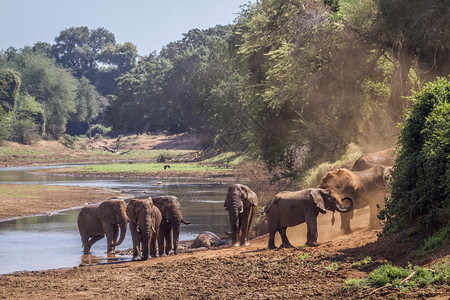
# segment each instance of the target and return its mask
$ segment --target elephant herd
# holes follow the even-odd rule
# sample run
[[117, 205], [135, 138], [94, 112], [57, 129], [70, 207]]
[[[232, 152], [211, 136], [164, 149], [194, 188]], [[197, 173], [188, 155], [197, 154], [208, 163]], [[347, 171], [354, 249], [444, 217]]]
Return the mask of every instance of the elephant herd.
[[[107, 253], [114, 253], [114, 248], [122, 243], [126, 233], [127, 224], [129, 221], [133, 245], [133, 260], [141, 259], [145, 260], [150, 257], [156, 257], [157, 251], [156, 242], [158, 242], [158, 256], [168, 255], [173, 248], [176, 255], [178, 252], [178, 247], [180, 228], [180, 223], [190, 224], [183, 219], [180, 205], [178, 199], [174, 196], [161, 196], [159, 197], [150, 197], [143, 199], [131, 199], [127, 206], [124, 200], [111, 199], [101, 203], [89, 204], [82, 208], [77, 219], [78, 227], [84, 250], [84, 254], [88, 254], [92, 245], [106, 235], [107, 239]], [[117, 240], [119, 233], [120, 227], [120, 238]]]
[[[341, 232], [351, 233], [350, 221], [353, 216], [353, 210], [369, 206], [370, 212], [370, 225], [375, 225], [378, 208], [382, 205], [389, 185], [388, 178], [391, 172], [393, 163], [393, 149], [367, 154], [358, 159], [350, 170], [343, 168], [328, 172], [322, 179], [317, 187], [296, 191], [278, 193], [264, 208], [266, 215], [269, 236], [268, 249], [275, 249], [275, 232], [281, 235], [281, 247], [292, 247], [286, 235], [287, 228], [307, 222], [307, 246], [318, 246], [317, 215], [329, 211], [337, 211], [341, 213]], [[107, 253], [113, 252], [115, 247], [122, 243], [126, 233], [127, 224], [129, 221], [133, 244], [133, 260], [145, 260], [152, 257], [168, 255], [173, 248], [174, 254], [178, 253], [180, 223], [190, 224], [183, 219], [179, 202], [175, 196], [161, 196], [142, 199], [133, 199], [127, 204], [122, 200], [111, 199], [100, 203], [87, 205], [81, 209], [78, 218], [78, 226], [85, 254], [89, 253], [92, 245], [106, 235], [107, 239]], [[224, 204], [229, 216], [230, 230], [227, 234], [231, 237], [231, 246], [249, 246], [249, 233], [252, 220], [257, 213], [258, 197], [248, 186], [241, 184], [232, 184], [228, 189]], [[221, 243], [210, 238], [211, 233], [205, 232], [203, 240], [211, 240], [213, 244]]]

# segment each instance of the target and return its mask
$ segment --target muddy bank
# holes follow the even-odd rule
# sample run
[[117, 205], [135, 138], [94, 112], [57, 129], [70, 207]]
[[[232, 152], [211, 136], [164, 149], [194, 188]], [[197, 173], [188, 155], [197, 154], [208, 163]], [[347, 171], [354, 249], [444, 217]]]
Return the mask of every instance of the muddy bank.
[[100, 188], [56, 186], [32, 185], [0, 184], [0, 201], [1, 205], [0, 214], [0, 222], [16, 218], [35, 215], [51, 214], [63, 210], [83, 206], [87, 203], [92, 202], [100, 202], [120, 195], [120, 193], [107, 188]]
[[267, 238], [254, 240], [250, 247], [236, 247], [188, 253], [153, 259], [143, 262], [132, 262], [36, 272], [26, 272], [0, 276], [0, 297], [7, 299], [27, 298], [32, 299], [46, 298], [59, 299], [94, 299], [100, 297], [106, 299], [278, 299], [375, 299], [398, 298], [410, 299], [425, 298], [446, 299], [450, 294], [450, 290], [445, 286], [433, 286], [420, 290], [402, 290], [391, 287], [376, 290], [372, 288], [361, 289], [345, 288], [345, 280], [366, 277], [376, 267], [388, 261], [380, 254], [371, 253], [374, 258], [369, 265], [359, 266], [354, 264], [368, 253], [357, 255], [348, 254], [345, 250], [354, 249], [375, 242], [377, 231], [366, 231], [351, 234], [336, 241], [327, 242], [318, 247], [298, 247], [294, 249], [266, 250]]

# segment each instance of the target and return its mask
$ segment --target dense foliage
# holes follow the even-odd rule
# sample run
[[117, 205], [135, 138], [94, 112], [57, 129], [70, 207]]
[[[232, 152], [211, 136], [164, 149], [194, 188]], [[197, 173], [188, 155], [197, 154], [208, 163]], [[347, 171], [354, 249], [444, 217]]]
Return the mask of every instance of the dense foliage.
[[381, 215], [387, 220], [386, 231], [413, 225], [417, 225], [426, 230], [434, 231], [449, 225], [450, 215], [450, 81], [441, 78], [434, 82], [427, 85], [424, 90], [414, 95], [414, 104], [401, 131], [399, 140], [398, 157], [394, 168], [392, 192], [384, 210]]
[[450, 3], [446, 0], [419, 1], [399, 0], [394, 1], [378, 0], [260, 0], [243, 6], [234, 24], [200, 30], [193, 29], [184, 34], [182, 39], [168, 44], [160, 52], [138, 57], [136, 47], [131, 43], [117, 44], [113, 33], [103, 28], [71, 27], [61, 31], [54, 44], [40, 43], [21, 49], [8, 48], [0, 54], [0, 71], [14, 70], [16, 79], [8, 75], [9, 80], [20, 80], [22, 84], [18, 95], [11, 93], [12, 84], [1, 84], [0, 90], [10, 90], [0, 96], [1, 105], [9, 111], [2, 119], [0, 139], [30, 140], [15, 130], [26, 126], [32, 128], [37, 136], [57, 139], [63, 134], [88, 134], [90, 127], [109, 126], [116, 133], [167, 132], [203, 131], [211, 135], [211, 146], [229, 150], [245, 150], [264, 161], [271, 170], [278, 169], [283, 176], [300, 176], [313, 165], [339, 157], [351, 142], [375, 145], [379, 147], [392, 145], [395, 139], [396, 123], [403, 120], [403, 110], [409, 106], [406, 96], [439, 76], [448, 76], [450, 68]]

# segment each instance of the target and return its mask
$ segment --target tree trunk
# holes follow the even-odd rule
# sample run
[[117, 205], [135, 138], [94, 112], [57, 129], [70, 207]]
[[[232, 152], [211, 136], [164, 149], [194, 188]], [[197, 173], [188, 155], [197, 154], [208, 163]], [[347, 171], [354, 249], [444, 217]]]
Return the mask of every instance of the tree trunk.
[[88, 123], [88, 127], [89, 137], [89, 141], [93, 140], [92, 139], [91, 128], [91, 124], [89, 120]]
[[406, 106], [405, 104], [404, 97], [410, 95], [410, 86], [408, 74], [413, 62], [413, 51], [404, 46], [400, 43], [397, 44], [399, 45], [393, 48], [394, 66], [394, 70], [390, 86], [391, 86], [391, 92], [388, 107], [389, 112], [394, 123], [403, 122], [403, 112]]

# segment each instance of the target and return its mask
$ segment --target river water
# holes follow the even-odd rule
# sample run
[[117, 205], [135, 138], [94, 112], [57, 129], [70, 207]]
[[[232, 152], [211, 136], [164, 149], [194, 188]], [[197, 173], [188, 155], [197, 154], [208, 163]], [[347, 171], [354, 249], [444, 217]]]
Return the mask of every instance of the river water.
[[[190, 221], [190, 225], [181, 225], [180, 241], [193, 239], [202, 231], [209, 230], [221, 236], [229, 228], [228, 217], [222, 205], [226, 195], [228, 183], [219, 183], [205, 179], [157, 179], [135, 178], [94, 178], [47, 175], [34, 175], [29, 172], [44, 167], [21, 167], [17, 168], [0, 168], [0, 184], [32, 184], [101, 187], [117, 190], [138, 196], [146, 195], [150, 196], [173, 195], [179, 198], [184, 219]], [[81, 240], [79, 235], [76, 221], [80, 209], [72, 209], [49, 216], [39, 216], [22, 218], [10, 221], [0, 222], [0, 274], [4, 274], [19, 271], [29, 271], [78, 266], [82, 263], [106, 261], [106, 238], [95, 243], [91, 249], [92, 254], [88, 256], [82, 256]], [[131, 235], [128, 228], [125, 240], [116, 250], [132, 248]], [[130, 260], [132, 257], [118, 257], [122, 260]]]

